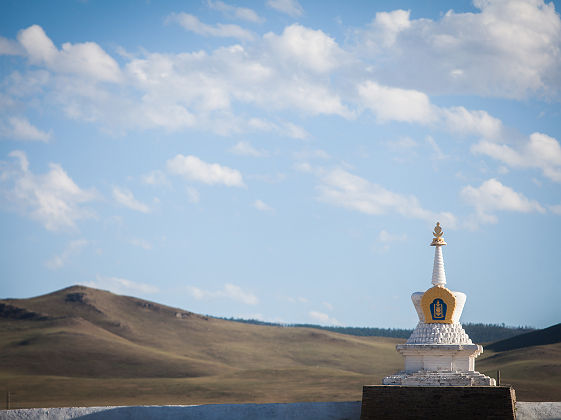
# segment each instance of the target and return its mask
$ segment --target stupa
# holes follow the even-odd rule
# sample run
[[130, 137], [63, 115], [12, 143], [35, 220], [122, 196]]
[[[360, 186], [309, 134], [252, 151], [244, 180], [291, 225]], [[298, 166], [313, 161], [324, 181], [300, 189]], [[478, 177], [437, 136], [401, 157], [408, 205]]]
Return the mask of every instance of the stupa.
[[383, 385], [422, 386], [497, 386], [494, 379], [475, 371], [475, 360], [483, 351], [482, 345], [473, 343], [459, 322], [466, 300], [465, 293], [452, 291], [445, 287], [446, 279], [442, 249], [446, 244], [441, 226], [437, 223], [433, 233], [434, 237], [430, 245], [435, 247], [432, 281], [433, 286], [424, 292], [414, 292], [411, 297], [419, 318], [418, 324], [406, 343], [397, 345], [396, 350], [405, 358], [405, 371], [383, 378]]

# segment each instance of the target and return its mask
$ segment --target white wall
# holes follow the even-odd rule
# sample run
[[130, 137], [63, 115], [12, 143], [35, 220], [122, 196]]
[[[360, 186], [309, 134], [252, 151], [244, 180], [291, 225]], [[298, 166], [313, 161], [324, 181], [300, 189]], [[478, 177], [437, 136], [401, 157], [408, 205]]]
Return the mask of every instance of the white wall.
[[[327, 402], [321, 403], [263, 404], [231, 404], [188, 406], [147, 406], [125, 407], [80, 407], [4, 410], [0, 411], [0, 420], [61, 420], [72, 419], [95, 420], [118, 420], [122, 419], [147, 420], [158, 419], [173, 420], [177, 419], [194, 420], [294, 420], [360, 420], [360, 414], [361, 402]], [[552, 419], [561, 419], [561, 402], [517, 402], [517, 420]]]

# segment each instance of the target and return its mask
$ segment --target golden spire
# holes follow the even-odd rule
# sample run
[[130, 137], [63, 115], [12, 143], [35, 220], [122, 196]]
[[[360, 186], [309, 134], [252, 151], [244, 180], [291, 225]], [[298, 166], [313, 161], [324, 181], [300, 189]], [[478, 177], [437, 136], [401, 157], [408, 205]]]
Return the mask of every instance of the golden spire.
[[439, 246], [446, 245], [446, 243], [444, 240], [443, 236], [443, 232], [439, 222], [437, 222], [433, 233], [434, 237], [432, 241], [431, 246]]

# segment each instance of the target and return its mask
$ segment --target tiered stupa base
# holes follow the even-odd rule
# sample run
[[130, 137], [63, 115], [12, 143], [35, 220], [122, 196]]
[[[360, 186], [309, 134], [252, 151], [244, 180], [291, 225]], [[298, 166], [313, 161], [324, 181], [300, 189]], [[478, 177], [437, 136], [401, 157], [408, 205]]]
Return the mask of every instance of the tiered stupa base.
[[454, 322], [450, 324], [440, 324], [419, 322], [406, 344], [397, 345], [396, 349], [405, 358], [405, 370], [385, 378], [382, 383], [386, 385], [419, 386], [497, 386], [494, 379], [475, 371], [475, 360], [483, 351], [482, 346], [473, 343], [459, 322]]
[[494, 378], [489, 377], [476, 371], [459, 371], [437, 370], [433, 371], [429, 370], [421, 370], [413, 373], [401, 372], [383, 379], [383, 385], [419, 386], [496, 386], [496, 382]]

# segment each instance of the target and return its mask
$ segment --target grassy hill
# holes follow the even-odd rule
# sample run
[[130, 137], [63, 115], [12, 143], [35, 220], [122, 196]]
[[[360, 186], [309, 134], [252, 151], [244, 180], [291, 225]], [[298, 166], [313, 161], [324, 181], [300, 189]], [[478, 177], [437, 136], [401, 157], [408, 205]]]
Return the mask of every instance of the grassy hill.
[[561, 343], [561, 323], [545, 329], [540, 330], [527, 333], [507, 339], [495, 342], [487, 346], [490, 350], [497, 351], [506, 351], [534, 346], [538, 346]]
[[[363, 384], [380, 384], [382, 378], [403, 368], [403, 361], [394, 346], [404, 339], [344, 335], [324, 330], [247, 324], [208, 317], [147, 301], [80, 286], [74, 286], [50, 294], [29, 299], [8, 299], [0, 301], [0, 392], [11, 392], [12, 407], [39, 407], [60, 406], [261, 402], [329, 401], [360, 400]], [[561, 396], [555, 397], [561, 388], [561, 347], [554, 345], [542, 346], [546, 356], [535, 357], [528, 349], [491, 353], [477, 368], [493, 371], [500, 367], [504, 380], [521, 381], [526, 389], [517, 395], [520, 400], [535, 399], [523, 372], [537, 372], [543, 380], [540, 389], [544, 400], [561, 400]]]
[[495, 376], [496, 370], [501, 369], [501, 383], [514, 384], [518, 399], [526, 401], [561, 401], [561, 324], [557, 324], [548, 328], [531, 332], [496, 342], [486, 346], [484, 355], [476, 361], [477, 369], [491, 376]]
[[379, 383], [383, 377], [401, 368], [402, 362], [395, 349], [398, 339], [348, 336], [321, 330], [250, 325], [212, 318], [138, 299], [80, 286], [76, 286], [31, 299], [0, 300], [0, 391], [11, 391], [14, 406], [42, 406], [116, 404], [186, 404], [212, 402], [268, 402], [360, 400], [362, 384]]

